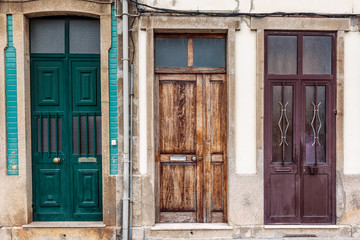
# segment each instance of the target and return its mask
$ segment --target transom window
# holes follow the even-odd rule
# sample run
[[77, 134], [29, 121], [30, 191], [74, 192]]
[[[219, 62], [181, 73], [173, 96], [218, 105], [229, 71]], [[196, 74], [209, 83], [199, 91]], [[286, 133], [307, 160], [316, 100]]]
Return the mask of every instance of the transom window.
[[225, 35], [202, 34], [198, 35], [185, 34], [179, 35], [161, 34], [163, 35], [157, 35], [155, 39], [155, 67], [165, 67], [188, 68], [225, 68], [226, 64], [225, 55], [226, 44]]
[[57, 18], [40, 18], [38, 19], [31, 19], [30, 24], [31, 33], [30, 40], [30, 52], [33, 54], [44, 53], [63, 54], [67, 53], [74, 54], [100, 54], [100, 22], [98, 19], [80, 18], [59, 19]]

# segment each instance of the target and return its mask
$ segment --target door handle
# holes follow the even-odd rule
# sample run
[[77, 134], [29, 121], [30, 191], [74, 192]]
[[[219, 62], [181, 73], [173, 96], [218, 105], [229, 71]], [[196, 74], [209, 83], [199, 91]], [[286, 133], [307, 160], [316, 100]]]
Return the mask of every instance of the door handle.
[[192, 156], [191, 159], [194, 163], [196, 160], [201, 161], [203, 160], [203, 157], [199, 156], [201, 157]]
[[53, 163], [57, 164], [60, 163], [61, 159], [58, 157], [57, 157], [53, 159]]

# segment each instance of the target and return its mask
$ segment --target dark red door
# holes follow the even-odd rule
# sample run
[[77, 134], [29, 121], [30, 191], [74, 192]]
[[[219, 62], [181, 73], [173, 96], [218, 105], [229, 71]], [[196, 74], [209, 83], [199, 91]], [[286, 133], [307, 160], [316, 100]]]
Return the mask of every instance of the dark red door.
[[298, 32], [265, 32], [265, 39], [265, 143], [265, 224], [305, 224], [309, 223], [320, 224], [335, 224], [335, 143], [336, 67], [335, 63], [336, 33]]

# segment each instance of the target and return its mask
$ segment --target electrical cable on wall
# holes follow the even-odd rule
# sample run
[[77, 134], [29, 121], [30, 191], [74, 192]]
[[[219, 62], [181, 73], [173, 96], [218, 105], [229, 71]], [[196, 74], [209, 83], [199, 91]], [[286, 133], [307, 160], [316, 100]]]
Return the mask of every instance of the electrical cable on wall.
[[[136, 4], [137, 11], [141, 14], [142, 13], [169, 13], [183, 15], [201, 15], [217, 17], [239, 17], [244, 16], [261, 18], [271, 16], [289, 16], [312, 17], [320, 17], [339, 18], [360, 17], [360, 14], [327, 14], [308, 12], [282, 12], [260, 13], [253, 13], [231, 12], [220, 12], [198, 11], [177, 10], [173, 9], [161, 8], [148, 5], [149, 4], [140, 3], [136, 0], [127, 0], [135, 4]], [[152, 9], [153, 10], [148, 10], [144, 8]]]

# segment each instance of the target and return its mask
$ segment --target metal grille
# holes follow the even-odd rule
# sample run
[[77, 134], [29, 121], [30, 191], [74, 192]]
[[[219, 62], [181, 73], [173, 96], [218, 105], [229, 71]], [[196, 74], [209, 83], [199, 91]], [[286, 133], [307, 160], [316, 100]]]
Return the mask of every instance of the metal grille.
[[57, 153], [62, 151], [62, 118], [57, 116], [44, 115], [36, 117], [37, 133], [37, 151], [41, 153]]
[[[86, 156], [91, 155], [101, 154], [101, 116], [89, 115], [90, 114], [81, 115], [77, 115], [73, 116], [73, 154], [78, 155], [82, 155]], [[80, 148], [80, 154], [78, 153]], [[79, 130], [80, 126], [80, 131]]]

